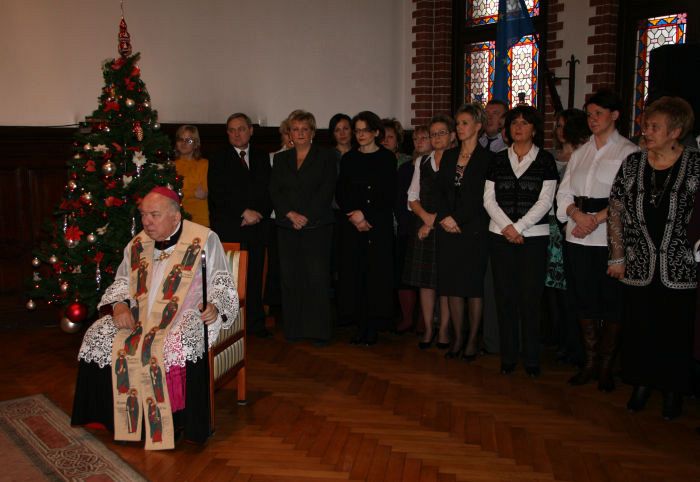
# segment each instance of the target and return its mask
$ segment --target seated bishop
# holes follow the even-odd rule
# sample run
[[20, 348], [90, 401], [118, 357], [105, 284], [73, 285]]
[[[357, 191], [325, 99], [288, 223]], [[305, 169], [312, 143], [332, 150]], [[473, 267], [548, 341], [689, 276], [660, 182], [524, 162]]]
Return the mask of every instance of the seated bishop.
[[[114, 432], [115, 441], [144, 441], [146, 449], [153, 450], [174, 448], [176, 432], [192, 442], [204, 443], [209, 435], [208, 371], [204, 330], [207, 329], [209, 347], [215, 342], [221, 329], [230, 327], [237, 316], [239, 307], [236, 288], [227, 268], [224, 251], [217, 235], [208, 228], [182, 219], [179, 196], [171, 189], [157, 186], [144, 197], [139, 207], [143, 229], [127, 246], [113, 283], [105, 292], [98, 307], [112, 305], [112, 313], [97, 320], [86, 332], [78, 355], [79, 367], [72, 417], [73, 425], [101, 425]], [[207, 304], [203, 304], [203, 293], [207, 294]], [[202, 271], [202, 257], [207, 269]]]

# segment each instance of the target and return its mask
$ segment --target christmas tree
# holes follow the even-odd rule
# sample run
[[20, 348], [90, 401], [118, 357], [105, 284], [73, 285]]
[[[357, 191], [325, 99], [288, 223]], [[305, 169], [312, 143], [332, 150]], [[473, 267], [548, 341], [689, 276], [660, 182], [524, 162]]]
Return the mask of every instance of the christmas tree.
[[53, 218], [47, 222], [48, 240], [35, 252], [31, 296], [26, 306], [32, 310], [36, 305], [35, 298], [64, 307], [65, 316], [60, 324], [67, 332], [78, 328], [76, 324], [95, 314], [97, 304], [106, 288], [111, 284], [122, 257], [124, 247], [141, 228], [138, 203], [152, 188], [159, 185], [181, 190], [183, 180], [176, 175], [174, 164], [169, 158], [170, 142], [167, 136], [159, 130], [156, 111], [152, 109], [149, 94], [140, 76], [138, 53], [132, 56], [130, 39], [125, 20], [121, 17], [118, 49], [121, 56], [103, 63], [104, 84], [97, 109], [88, 117], [75, 137], [73, 158], [68, 161], [68, 178], [61, 201], [54, 212]]

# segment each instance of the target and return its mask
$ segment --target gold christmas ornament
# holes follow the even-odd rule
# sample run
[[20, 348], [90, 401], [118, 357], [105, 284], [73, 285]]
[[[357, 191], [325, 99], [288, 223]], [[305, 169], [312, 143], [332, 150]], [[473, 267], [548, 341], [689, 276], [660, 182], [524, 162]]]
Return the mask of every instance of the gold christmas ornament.
[[30, 299], [29, 299], [25, 305], [27, 310], [33, 310], [36, 308], [36, 304], [34, 300]]
[[58, 262], [58, 259], [56, 255], [54, 254], [52, 254], [49, 258], [48, 260], [50, 264], [54, 264]]
[[66, 333], [71, 334], [77, 333], [81, 327], [81, 323], [75, 323], [66, 317], [62, 317], [60, 324], [61, 329]]
[[102, 170], [103, 174], [107, 176], [113, 176], [116, 170], [116, 165], [112, 162], [110, 161], [106, 161], [102, 166]]
[[130, 108], [133, 108], [135, 104], [135, 102], [133, 99], [127, 98], [125, 102], [125, 105]]
[[93, 233], [89, 233], [86, 238], [88, 242], [92, 244], [96, 242], [97, 240], [97, 238], [95, 234]]
[[68, 282], [64, 281], [59, 284], [60, 291], [64, 293], [68, 291], [70, 286]]
[[86, 192], [82, 194], [81, 198], [86, 202], [88, 202], [88, 203], [92, 201], [93, 197], [91, 193], [92, 192]]
[[75, 180], [71, 179], [72, 180], [69, 180], [67, 184], [68, 188], [72, 191], [76, 189], [78, 186], [77, 182]]
[[40, 266], [41, 262], [37, 257], [34, 257], [31, 262], [32, 266], [35, 267], [36, 267]]

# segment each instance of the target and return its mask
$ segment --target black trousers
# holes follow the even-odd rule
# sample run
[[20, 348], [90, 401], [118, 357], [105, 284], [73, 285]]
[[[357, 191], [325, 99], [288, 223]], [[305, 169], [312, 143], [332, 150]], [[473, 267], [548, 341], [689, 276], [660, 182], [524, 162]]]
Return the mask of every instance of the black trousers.
[[524, 363], [527, 367], [539, 367], [540, 337], [540, 309], [546, 273], [548, 236], [526, 237], [523, 245], [509, 243], [502, 235], [490, 233], [491, 249], [491, 258], [498, 318], [501, 362], [505, 364], [517, 364], [519, 350], [518, 335], [519, 324], [522, 332]]
[[265, 251], [265, 246], [263, 242], [244, 242], [242, 244], [242, 249], [248, 250], [248, 260], [246, 302], [246, 328], [248, 333], [255, 333], [261, 331], [265, 326], [265, 314], [263, 306], [262, 294], [263, 290], [263, 278]]
[[586, 246], [568, 242], [564, 242], [564, 254], [567, 289], [571, 291], [577, 319], [586, 319], [603, 320], [615, 322], [621, 321], [622, 309], [622, 295], [621, 291], [622, 283], [607, 275], [608, 250], [607, 246]]
[[290, 340], [309, 339], [328, 341], [331, 337], [330, 271], [333, 225], [327, 225], [308, 229], [297, 230], [281, 227], [277, 228], [280, 266], [283, 317], [285, 337]]

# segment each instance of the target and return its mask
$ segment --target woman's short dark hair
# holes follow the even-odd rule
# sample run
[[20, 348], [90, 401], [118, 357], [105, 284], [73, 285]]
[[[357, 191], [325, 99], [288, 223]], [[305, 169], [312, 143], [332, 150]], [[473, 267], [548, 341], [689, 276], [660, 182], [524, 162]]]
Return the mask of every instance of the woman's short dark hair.
[[[555, 119], [563, 118], [564, 122], [563, 136], [565, 140], [575, 148], [586, 142], [591, 137], [591, 132], [588, 125], [586, 112], [580, 109], [572, 108], [561, 111], [555, 115]], [[557, 142], [555, 135], [555, 143]]]
[[397, 119], [393, 118], [385, 118], [381, 120], [385, 130], [387, 129], [391, 129], [395, 132], [397, 140], [397, 145], [399, 149], [402, 144], [404, 136], [404, 130], [401, 124]]
[[334, 115], [330, 118], [329, 125], [329, 131], [331, 135], [332, 135], [337, 125], [341, 120], [346, 120], [350, 126], [351, 124], [351, 118], [346, 114], [342, 113], [338, 113]]
[[352, 118], [351, 122], [351, 126], [354, 131], [358, 121], [362, 121], [367, 124], [367, 128], [373, 131], [379, 131], [378, 135], [375, 140], [377, 144], [383, 140], [385, 133], [384, 127], [380, 118], [374, 113], [370, 111], [362, 111], [357, 114]]
[[644, 111], [644, 118], [656, 114], [662, 114], [667, 116], [668, 122], [668, 127], [669, 131], [676, 129], [680, 129], [680, 134], [678, 140], [680, 141], [692, 130], [694, 123], [694, 116], [693, 109], [687, 101], [679, 97], [663, 96], [650, 104]]
[[534, 125], [534, 133], [533, 142], [536, 146], [541, 148], [544, 144], [543, 120], [541, 115], [538, 110], [531, 106], [527, 105], [520, 105], [510, 110], [506, 113], [504, 126], [506, 139], [509, 145], [513, 143], [513, 141], [510, 130], [512, 122], [518, 118], [522, 118], [528, 123]]
[[622, 108], [622, 103], [618, 95], [612, 91], [607, 89], [602, 89], [595, 92], [592, 96], [587, 99], [584, 105], [584, 110], [586, 110], [587, 106], [591, 104], [597, 105], [611, 111], [616, 111], [620, 112]]
[[449, 132], [455, 132], [455, 123], [454, 119], [450, 116], [446, 114], [435, 114], [430, 120], [428, 126], [430, 127], [437, 123], [441, 123], [445, 124]]

